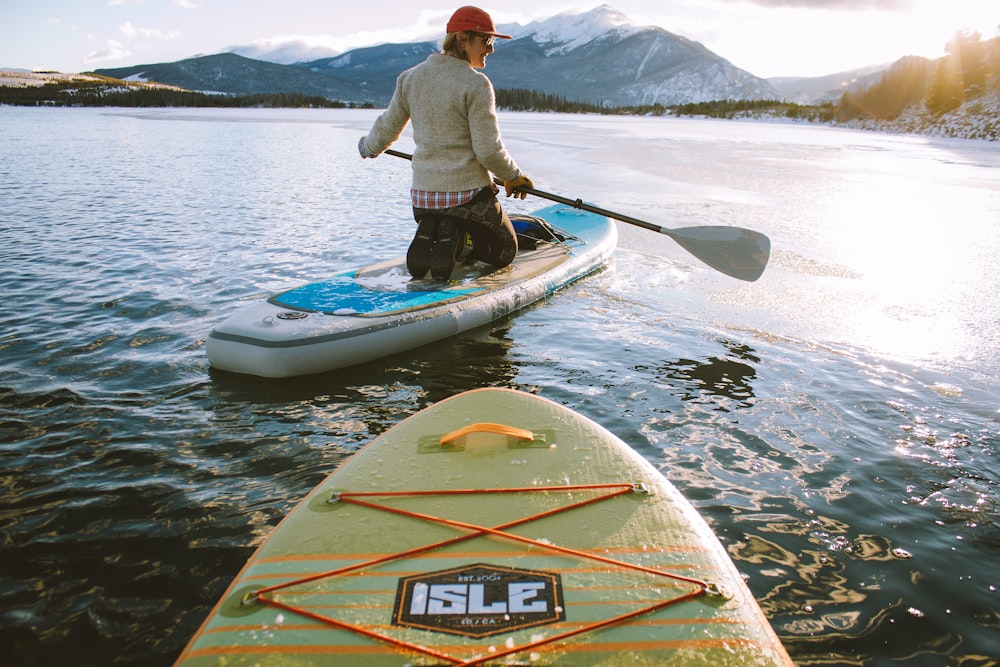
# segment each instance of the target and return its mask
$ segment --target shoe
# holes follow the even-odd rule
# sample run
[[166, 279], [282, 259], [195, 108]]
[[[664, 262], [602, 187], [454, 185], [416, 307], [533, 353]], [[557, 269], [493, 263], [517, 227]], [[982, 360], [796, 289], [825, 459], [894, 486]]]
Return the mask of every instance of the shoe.
[[430, 254], [430, 271], [433, 278], [437, 280], [449, 280], [455, 265], [456, 253], [464, 243], [464, 236], [455, 221], [445, 218], [439, 221], [437, 228], [437, 237]]
[[416, 233], [408, 249], [406, 257], [407, 268], [414, 280], [419, 280], [425, 277], [430, 267], [432, 250], [437, 232], [438, 219], [431, 217], [421, 219]]

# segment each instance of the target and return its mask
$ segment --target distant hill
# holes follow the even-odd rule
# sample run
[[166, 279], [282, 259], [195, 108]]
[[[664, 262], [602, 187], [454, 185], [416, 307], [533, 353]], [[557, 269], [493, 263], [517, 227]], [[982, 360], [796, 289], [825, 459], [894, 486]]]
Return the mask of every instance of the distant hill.
[[138, 65], [129, 67], [95, 70], [96, 74], [130, 81], [155, 81], [198, 92], [244, 95], [281, 93], [300, 93], [305, 95], [325, 97], [332, 100], [352, 101], [365, 99], [367, 94], [363, 87], [327, 74], [313, 72], [303, 68], [250, 59], [231, 53], [226, 53], [188, 59], [171, 63]]
[[0, 105], [84, 107], [220, 107], [243, 108], [253, 107], [290, 108], [294, 107], [333, 108], [352, 106], [348, 103], [334, 101], [322, 96], [308, 96], [301, 93], [272, 93], [241, 95], [206, 94], [156, 82], [125, 80], [91, 73], [67, 74], [56, 72], [30, 72], [22, 70], [0, 70]]
[[767, 80], [784, 100], [801, 104], [814, 105], [829, 102], [837, 102], [844, 93], [870, 86], [878, 82], [882, 75], [891, 65], [883, 64], [817, 77], [774, 77]]

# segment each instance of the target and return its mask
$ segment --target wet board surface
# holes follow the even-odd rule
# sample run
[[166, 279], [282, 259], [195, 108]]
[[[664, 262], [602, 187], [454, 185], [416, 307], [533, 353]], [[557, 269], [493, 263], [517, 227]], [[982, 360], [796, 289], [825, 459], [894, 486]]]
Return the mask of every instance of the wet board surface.
[[720, 543], [695, 510], [657, 470], [622, 441], [592, 421], [546, 399], [507, 389], [480, 389], [446, 399], [396, 425], [345, 462], [290, 513], [253, 555], [178, 661], [182, 665], [665, 665], [791, 665], [789, 658]]

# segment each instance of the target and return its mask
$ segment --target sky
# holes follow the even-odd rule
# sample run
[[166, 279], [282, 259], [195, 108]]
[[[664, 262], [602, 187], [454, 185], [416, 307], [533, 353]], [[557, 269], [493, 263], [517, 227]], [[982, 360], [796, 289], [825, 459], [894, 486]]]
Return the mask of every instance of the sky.
[[[227, 51], [233, 47], [298, 39], [340, 52], [361, 46], [443, 37], [446, 20], [461, 3], [436, 0], [279, 0], [11, 0], [0, 12], [0, 68], [54, 70], [68, 73], [172, 61]], [[985, 39], [1000, 35], [1000, 2], [996, 0], [608, 0], [608, 4], [641, 25], [654, 25], [699, 42], [738, 67], [760, 77], [821, 76], [894, 61], [906, 54], [936, 58], [944, 55], [946, 43], [960, 30], [974, 30]], [[527, 23], [566, 11], [583, 11], [601, 5], [601, 0], [538, 0], [528, 3], [479, 4], [500, 24]], [[502, 57], [502, 42], [495, 57]]]

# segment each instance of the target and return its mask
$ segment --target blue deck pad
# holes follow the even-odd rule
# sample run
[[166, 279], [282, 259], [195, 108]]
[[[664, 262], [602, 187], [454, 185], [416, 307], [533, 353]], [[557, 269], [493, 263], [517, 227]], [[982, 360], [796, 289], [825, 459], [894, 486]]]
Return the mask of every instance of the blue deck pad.
[[485, 291], [482, 287], [457, 286], [442, 282], [438, 289], [426, 289], [429, 283], [421, 283], [421, 289], [415, 286], [398, 289], [372, 289], [359, 283], [355, 272], [350, 272], [321, 281], [305, 285], [274, 296], [269, 301], [276, 305], [294, 309], [340, 315], [353, 315], [376, 316], [432, 306]]
[[[272, 296], [268, 301], [279, 307], [334, 315], [380, 317], [436, 306], [482, 294], [504, 284], [503, 280], [482, 282], [494, 270], [479, 262], [469, 266], [456, 266], [451, 282], [411, 281], [403, 261], [399, 260], [344, 273]], [[546, 241], [553, 238], [546, 221], [557, 229], [564, 227], [573, 231], [564, 236], [559, 234], [557, 243], [563, 246], [585, 246], [608, 234], [607, 220], [603, 217], [561, 206], [553, 206], [539, 211], [533, 216], [517, 216], [514, 220], [520, 233]], [[550, 268], [564, 261], [564, 256], [554, 260]], [[515, 264], [530, 253], [518, 253]], [[567, 239], [568, 245], [561, 241]]]

